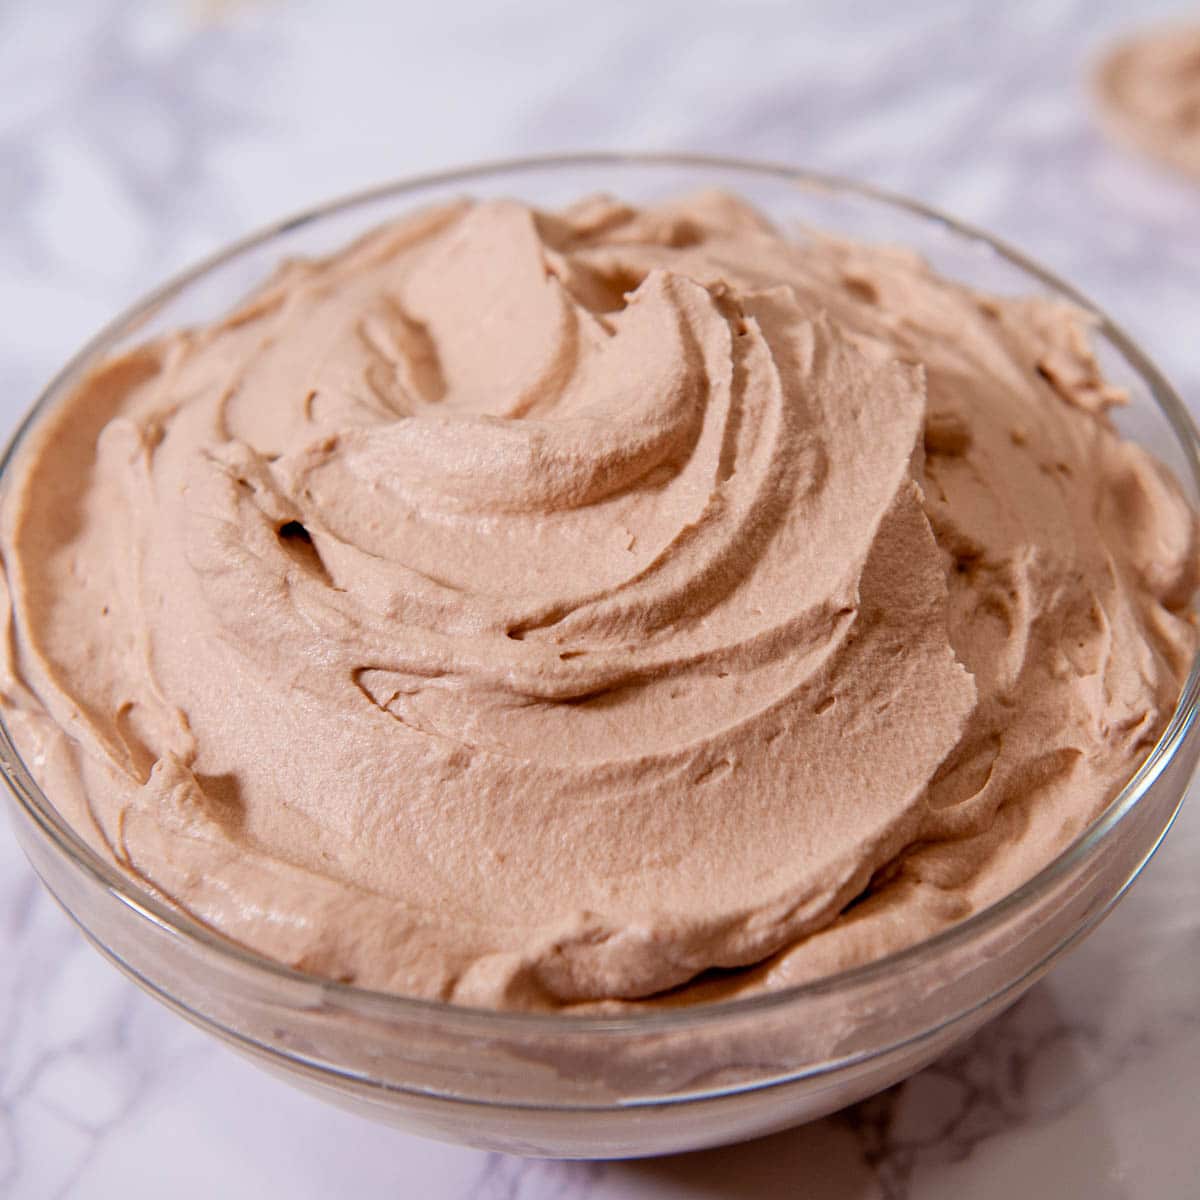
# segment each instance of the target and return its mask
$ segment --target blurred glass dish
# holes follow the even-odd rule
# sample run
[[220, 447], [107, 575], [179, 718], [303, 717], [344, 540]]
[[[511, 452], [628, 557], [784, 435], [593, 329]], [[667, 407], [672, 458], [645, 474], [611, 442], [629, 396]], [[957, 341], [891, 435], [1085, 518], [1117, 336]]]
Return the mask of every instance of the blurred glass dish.
[[[515, 1153], [609, 1158], [664, 1153], [738, 1140], [822, 1116], [915, 1071], [1012, 1002], [1103, 917], [1144, 866], [1174, 819], [1200, 750], [1194, 727], [1200, 670], [1194, 663], [1173, 717], [1155, 748], [1099, 820], [1057, 859], [1001, 902], [912, 948], [808, 985], [728, 1003], [610, 1017], [497, 1013], [383, 994], [303, 975], [242, 948], [156, 899], [89, 849], [42, 793], [0, 726], [0, 765], [12, 791], [18, 837], [40, 877], [97, 948], [151, 994], [266, 1067], [328, 1099], [431, 1136]], [[594, 155], [480, 166], [385, 186], [315, 209], [242, 241], [164, 286], [93, 339], [45, 391], [0, 465], [0, 490], [20, 437], [99, 360], [155, 333], [214, 319], [263, 280], [283, 257], [325, 253], [404, 210], [461, 195], [508, 196], [549, 208], [601, 190], [638, 204], [716, 186], [740, 194], [785, 229], [808, 225], [855, 239], [911, 246], [947, 277], [994, 293], [1058, 295], [1096, 314], [1096, 352], [1110, 381], [1128, 390], [1131, 403], [1115, 417], [1120, 429], [1173, 468], [1194, 503], [1200, 484], [1200, 445], [1184, 406], [1137, 348], [1075, 291], [996, 241], [916, 204], [852, 183], [792, 169], [685, 156]]]

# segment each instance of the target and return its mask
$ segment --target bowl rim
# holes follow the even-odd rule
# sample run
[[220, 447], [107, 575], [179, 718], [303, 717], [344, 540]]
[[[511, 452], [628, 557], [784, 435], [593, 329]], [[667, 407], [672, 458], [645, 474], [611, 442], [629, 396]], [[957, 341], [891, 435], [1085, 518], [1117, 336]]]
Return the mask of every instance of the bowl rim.
[[[1176, 706], [1158, 741], [1103, 812], [1051, 861], [1013, 891], [961, 921], [911, 945], [828, 976], [756, 995], [655, 1011], [637, 1010], [617, 1015], [490, 1009], [369, 989], [303, 972], [258, 953], [150, 893], [98, 854], [70, 827], [35, 781], [16, 748], [0, 710], [0, 776], [33, 823], [73, 865], [140, 916], [175, 937], [310, 997], [314, 989], [333, 1004], [401, 1017], [495, 1027], [493, 1032], [618, 1035], [669, 1032], [781, 1010], [804, 1000], [863, 986], [936, 958], [994, 930], [1052, 890], [1115, 832], [1172, 760], [1200, 713], [1200, 651], [1196, 653]], [[111, 343], [133, 334], [163, 306], [213, 270], [302, 226], [379, 201], [431, 188], [470, 183], [503, 174], [577, 168], [662, 168], [748, 174], [877, 204], [920, 219], [997, 256], [1048, 291], [1088, 312], [1096, 332], [1118, 351], [1148, 389], [1178, 441], [1194, 485], [1200, 491], [1200, 433], [1181, 398], [1136, 343], [1087, 296], [1003, 240], [920, 201], [862, 181], [782, 163], [710, 154], [611, 150], [543, 154], [482, 161], [463, 166], [394, 179], [323, 201], [259, 228], [175, 274], [104, 324], [47, 383], [12, 435], [0, 459], [0, 495], [21, 445], [70, 381]], [[1152, 848], [1119, 892], [1123, 893], [1170, 828], [1178, 803]]]

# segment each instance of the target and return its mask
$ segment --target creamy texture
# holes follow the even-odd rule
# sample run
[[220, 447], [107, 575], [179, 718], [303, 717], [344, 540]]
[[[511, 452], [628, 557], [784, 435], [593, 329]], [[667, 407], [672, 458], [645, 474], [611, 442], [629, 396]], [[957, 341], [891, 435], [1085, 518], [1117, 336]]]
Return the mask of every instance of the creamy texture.
[[1163, 28], [1130, 40], [1117, 47], [1103, 61], [1095, 75], [1096, 95], [1107, 123], [1124, 141], [1200, 178], [1200, 26]]
[[236, 940], [304, 970], [402, 993], [496, 1006], [549, 1007], [639, 1000], [673, 1004], [809, 979], [918, 940], [1010, 891], [1068, 843], [1107, 804], [1165, 725], [1196, 644], [1186, 611], [1196, 579], [1196, 520], [1167, 471], [1115, 434], [1105, 410], [1120, 397], [1097, 373], [1080, 313], [1047, 299], [989, 299], [938, 277], [911, 254], [823, 239], [787, 240], [734, 197], [711, 193], [640, 212], [603, 198], [551, 215], [506, 202], [452, 204], [379, 229], [328, 260], [295, 262], [219, 324], [167, 336], [97, 367], [27, 438], [4, 502], [2, 547], [12, 610], [5, 711], [29, 765], [80, 833], [158, 893]]

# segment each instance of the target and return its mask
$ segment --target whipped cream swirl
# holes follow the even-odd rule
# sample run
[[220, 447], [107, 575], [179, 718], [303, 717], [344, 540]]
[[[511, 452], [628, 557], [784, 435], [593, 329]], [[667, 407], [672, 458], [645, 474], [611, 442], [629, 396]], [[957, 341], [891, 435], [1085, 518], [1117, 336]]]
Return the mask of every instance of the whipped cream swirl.
[[911, 254], [823, 239], [787, 240], [738, 199], [709, 194], [642, 211], [599, 197], [553, 215], [510, 202], [455, 203], [388, 225], [325, 260], [293, 262], [227, 319], [162, 338], [98, 366], [27, 440], [5, 503], [2, 545], [12, 612], [6, 710], [29, 763], [80, 832], [158, 893], [235, 939], [304, 970], [408, 994], [515, 1008], [701, 999], [806, 979], [917, 940], [1009, 890], [1054, 854], [1102, 809], [1164, 726], [1194, 650], [1195, 517], [1166, 471], [1115, 433], [1105, 410], [1120, 397], [1097, 373], [1080, 313], [1048, 300], [986, 298], [938, 277]]

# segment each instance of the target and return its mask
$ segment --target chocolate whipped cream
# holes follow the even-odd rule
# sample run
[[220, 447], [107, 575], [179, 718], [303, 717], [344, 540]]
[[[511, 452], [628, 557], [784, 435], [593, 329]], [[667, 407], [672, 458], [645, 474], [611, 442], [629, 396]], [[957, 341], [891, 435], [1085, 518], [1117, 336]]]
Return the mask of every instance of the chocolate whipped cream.
[[1200, 26], [1159, 29], [1122, 43], [1106, 57], [1095, 74], [1095, 89], [1104, 119], [1116, 135], [1129, 144], [1195, 176], [1200, 177]]
[[642, 211], [600, 198], [551, 215], [512, 202], [456, 203], [385, 226], [325, 260], [292, 262], [230, 317], [148, 343], [98, 366], [27, 436], [4, 498], [2, 549], [12, 612], [4, 712], [30, 768], [81, 835], [156, 893], [237, 941], [305, 971], [399, 993], [501, 1007], [556, 1007], [634, 1000], [675, 1003], [807, 980], [917, 941], [1011, 891], [1068, 843], [1107, 805], [1164, 727], [1197, 644], [1186, 610], [1196, 583], [1197, 521], [1172, 477], [1143, 450], [1118, 438], [1106, 412], [1121, 396], [1097, 371], [1083, 314], [1052, 300], [988, 298], [937, 276], [913, 254], [824, 239], [788, 240], [736, 198], [709, 193]]

